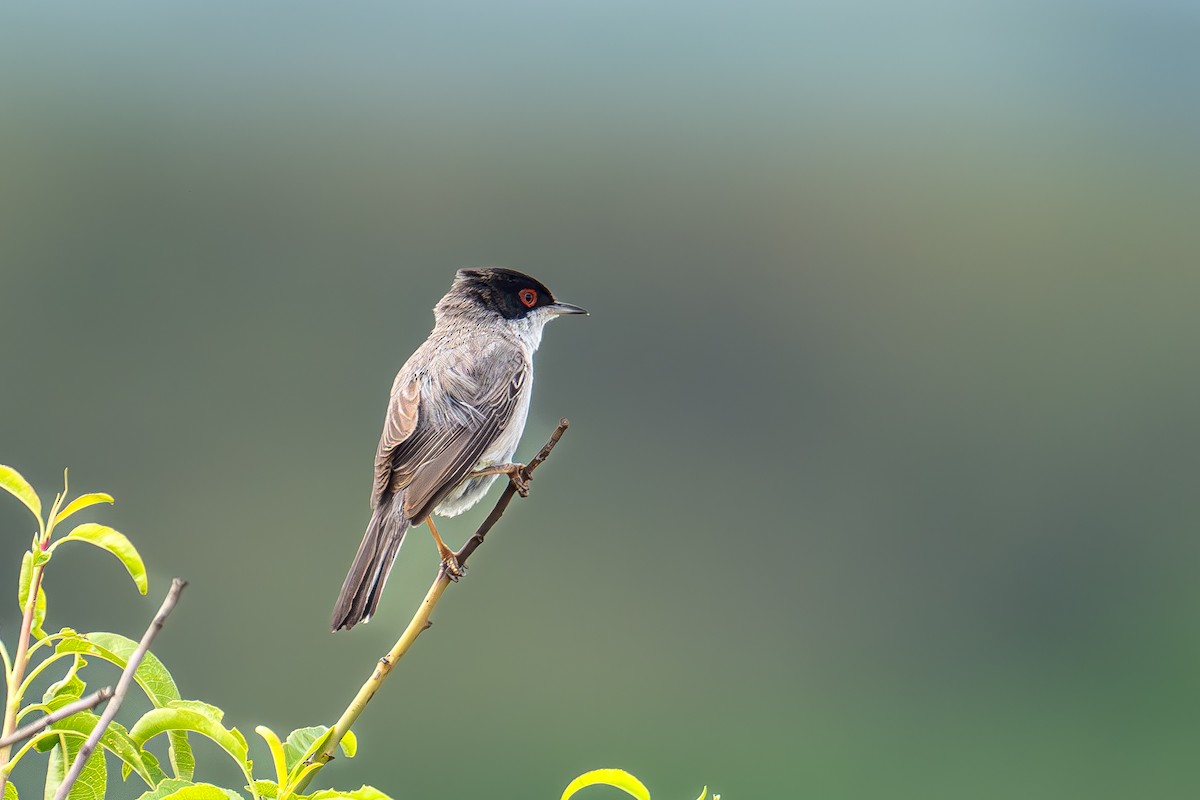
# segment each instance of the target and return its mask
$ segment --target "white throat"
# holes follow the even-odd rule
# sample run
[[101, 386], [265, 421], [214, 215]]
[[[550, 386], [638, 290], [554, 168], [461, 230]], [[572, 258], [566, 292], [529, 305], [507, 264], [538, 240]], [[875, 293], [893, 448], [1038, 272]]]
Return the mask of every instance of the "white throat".
[[531, 354], [537, 350], [540, 344], [545, 324], [558, 316], [544, 308], [538, 308], [522, 318], [507, 321], [510, 329], [517, 337], [528, 351]]

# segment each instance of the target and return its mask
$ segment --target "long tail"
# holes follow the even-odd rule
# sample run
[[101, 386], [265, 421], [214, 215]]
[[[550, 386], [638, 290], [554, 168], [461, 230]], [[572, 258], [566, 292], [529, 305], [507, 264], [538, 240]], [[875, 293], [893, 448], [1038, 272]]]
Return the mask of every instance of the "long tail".
[[356, 623], [368, 621], [375, 612], [383, 589], [410, 522], [399, 511], [403, 504], [402, 493], [398, 492], [391, 500], [380, 503], [374, 511], [353, 564], [345, 579], [333, 612], [331, 623], [331, 630], [351, 629]]

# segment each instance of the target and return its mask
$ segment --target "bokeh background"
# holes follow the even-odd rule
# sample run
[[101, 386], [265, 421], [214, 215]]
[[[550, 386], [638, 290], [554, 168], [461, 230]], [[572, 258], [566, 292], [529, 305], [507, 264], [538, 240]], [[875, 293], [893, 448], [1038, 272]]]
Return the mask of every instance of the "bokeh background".
[[[189, 696], [219, 705], [242, 730], [332, 722], [427, 589], [437, 558], [423, 530], [409, 538], [376, 621], [349, 634], [329, 634], [327, 616], [366, 521], [373, 452], [392, 375], [432, 325], [431, 309], [460, 265], [500, 264], [527, 270], [593, 315], [555, 322], [543, 341], [525, 458], [564, 414], [574, 425], [527, 500], [516, 503], [360, 724], [361, 753], [325, 771], [321, 785], [373, 783], [398, 797], [555, 797], [575, 774], [603, 765], [629, 768], [660, 798], [695, 797], [706, 783], [727, 797], [930, 798], [1195, 797], [1200, 791], [1200, 496], [1196, 304], [1200, 294], [1200, 6], [1177, 1], [683, 3], [5, 3], [0, 26], [0, 454], [51, 497], [67, 465], [76, 491], [111, 491], [118, 504], [92, 516], [131, 535], [151, 568], [151, 597], [138, 597], [114, 560], [88, 548], [63, 551], [50, 570], [51, 624], [140, 634], [174, 574], [192, 583], [156, 648]], [[15, 500], [0, 501], [0, 632], [13, 642], [17, 567], [31, 524]], [[215, 749], [200, 750], [202, 775], [237, 780]], [[450, 541], [463, 541], [486, 509], [442, 526]], [[24, 795], [41, 789], [30, 771], [17, 776]]]

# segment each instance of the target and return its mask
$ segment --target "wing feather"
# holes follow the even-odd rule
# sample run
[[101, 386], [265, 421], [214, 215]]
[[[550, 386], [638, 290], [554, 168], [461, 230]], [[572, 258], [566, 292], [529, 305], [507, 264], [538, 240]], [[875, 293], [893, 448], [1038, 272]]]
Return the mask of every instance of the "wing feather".
[[485, 358], [477, 359], [475, 368], [460, 363], [457, 369], [444, 369], [430, 384], [439, 399], [439, 408], [427, 408], [429, 401], [422, 396], [420, 380], [413, 379], [395, 386], [376, 460], [376, 479], [372, 499], [375, 505], [386, 495], [404, 490], [404, 515], [416, 525], [467, 475], [511, 420], [529, 368], [519, 350], [513, 348], [495, 349]]
[[371, 507], [376, 507], [392, 482], [393, 455], [397, 448], [411, 437], [417, 427], [419, 419], [419, 384], [402, 370], [394, 383], [375, 460], [375, 477], [371, 498]]

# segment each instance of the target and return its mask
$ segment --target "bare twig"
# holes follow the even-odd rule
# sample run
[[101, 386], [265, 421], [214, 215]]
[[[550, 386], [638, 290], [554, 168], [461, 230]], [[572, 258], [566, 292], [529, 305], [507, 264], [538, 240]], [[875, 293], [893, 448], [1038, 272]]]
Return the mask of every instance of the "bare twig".
[[113, 696], [113, 687], [105, 687], [79, 700], [69, 704], [17, 730], [0, 740], [0, 746], [10, 746], [31, 737], [47, 727], [77, 712], [91, 709]]
[[113, 719], [134, 679], [134, 674], [149, 649], [150, 645], [164, 625], [167, 618], [173, 610], [187, 582], [178, 578], [173, 578], [171, 587], [158, 612], [130, 657], [120, 677], [112, 698], [85, 743], [81, 746], [71, 767], [54, 796], [54, 800], [65, 800], [72, 786], [78, 778], [88, 758], [93, 752], [105, 730]]
[[[491, 512], [474, 534], [456, 554], [457, 561], [461, 566], [483, 542], [487, 534], [499, 520], [518, 491], [515, 484], [510, 481]], [[533, 471], [545, 461], [569, 426], [569, 420], [563, 417], [547, 442], [529, 463], [521, 471], [521, 476], [527, 482], [531, 480]]]
[[[404, 631], [388, 654], [380, 658], [373, 672], [335, 724], [333, 734], [324, 748], [312, 758], [310, 763], [325, 764], [332, 760], [334, 752], [397, 663], [405, 654], [420, 634], [431, 626], [430, 616], [445, 590], [452, 583], [442, 567], [421, 604]], [[498, 521], [517, 492], [515, 485], [510, 482], [487, 517], [476, 532], [455, 555], [461, 565], [484, 541], [487, 534]], [[562, 418], [550, 438], [538, 453], [520, 472], [527, 483], [533, 472], [549, 455], [569, 425], [567, 418]], [[299, 782], [294, 791], [302, 792], [316, 775], [316, 769]]]

